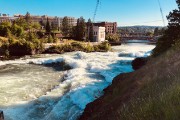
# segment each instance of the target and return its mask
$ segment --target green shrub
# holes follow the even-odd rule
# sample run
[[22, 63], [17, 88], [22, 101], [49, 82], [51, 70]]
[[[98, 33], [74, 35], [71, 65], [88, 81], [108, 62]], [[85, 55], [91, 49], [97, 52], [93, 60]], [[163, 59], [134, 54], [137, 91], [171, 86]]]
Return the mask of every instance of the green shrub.
[[88, 43], [85, 48], [85, 52], [91, 52], [95, 51], [94, 46], [93, 46]]
[[48, 35], [48, 38], [47, 43], [53, 43], [53, 37], [50, 35]]
[[85, 49], [85, 45], [81, 43], [77, 42], [72, 42], [71, 45], [74, 51], [79, 51], [80, 50], [84, 51]]
[[96, 46], [98, 47], [94, 49], [96, 50], [99, 51], [97, 50], [102, 51], [107, 51], [111, 50], [111, 45], [107, 42], [103, 42], [100, 44]]
[[120, 41], [120, 36], [117, 34], [107, 34], [106, 36], [106, 40], [108, 40], [110, 42], [116, 42]]

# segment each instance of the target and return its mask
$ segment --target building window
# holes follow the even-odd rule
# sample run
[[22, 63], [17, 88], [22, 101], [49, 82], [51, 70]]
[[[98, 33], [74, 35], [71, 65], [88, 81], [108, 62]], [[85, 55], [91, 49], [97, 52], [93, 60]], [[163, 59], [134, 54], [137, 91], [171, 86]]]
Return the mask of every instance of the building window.
[[104, 38], [104, 32], [103, 34], [102, 32], [100, 37], [103, 38]]

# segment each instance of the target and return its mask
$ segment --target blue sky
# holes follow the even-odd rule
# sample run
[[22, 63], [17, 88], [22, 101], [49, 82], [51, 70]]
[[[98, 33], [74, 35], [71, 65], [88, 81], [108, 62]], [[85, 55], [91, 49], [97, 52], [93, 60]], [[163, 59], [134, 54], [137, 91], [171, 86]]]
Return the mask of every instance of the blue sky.
[[[103, 21], [118, 22], [118, 26], [142, 25], [157, 25], [161, 26], [163, 25], [162, 21], [157, 21], [162, 19], [158, 2], [158, 0], [101, 0], [96, 17], [96, 21]], [[57, 16], [61, 17], [66, 16], [72, 16], [78, 18], [82, 15], [86, 20], [89, 18], [93, 18], [93, 16], [97, 0], [0, 0], [0, 13], [6, 13], [11, 15], [16, 14], [25, 14], [27, 11], [34, 15], [42, 15]], [[160, 0], [163, 11], [164, 16], [165, 20], [169, 12], [178, 7], [177, 6], [174, 0]], [[166, 19], [166, 23], [167, 25], [167, 21]], [[152, 22], [155, 21], [157, 22]]]

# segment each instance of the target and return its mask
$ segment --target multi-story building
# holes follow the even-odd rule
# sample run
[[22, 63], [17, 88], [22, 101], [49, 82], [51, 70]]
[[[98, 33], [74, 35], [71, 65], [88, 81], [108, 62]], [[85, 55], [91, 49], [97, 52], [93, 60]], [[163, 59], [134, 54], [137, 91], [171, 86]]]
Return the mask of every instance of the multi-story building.
[[106, 34], [113, 34], [117, 33], [117, 22], [101, 22], [97, 23], [94, 23], [94, 26], [98, 26], [105, 27], [105, 30]]
[[[45, 24], [47, 21], [47, 17], [48, 19], [48, 21], [51, 23], [49, 24], [53, 24], [59, 28], [61, 27], [63, 19], [63, 17], [52, 16], [42, 15], [44, 16], [39, 16], [31, 15], [31, 21], [34, 22], [38, 22], [38, 23], [40, 22]], [[0, 14], [0, 23], [4, 21], [11, 21], [9, 22], [13, 21], [18, 18], [22, 17], [22, 18], [26, 16], [24, 15], [17, 14], [12, 17], [8, 17], [10, 16], [7, 14]], [[68, 19], [68, 23], [73, 26], [76, 26], [77, 24], [77, 19], [73, 17], [67, 17]]]

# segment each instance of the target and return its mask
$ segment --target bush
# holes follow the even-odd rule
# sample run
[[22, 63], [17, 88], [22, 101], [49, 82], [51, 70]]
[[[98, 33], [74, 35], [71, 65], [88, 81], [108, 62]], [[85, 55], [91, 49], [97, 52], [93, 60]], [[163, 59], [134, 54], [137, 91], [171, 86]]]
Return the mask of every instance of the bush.
[[117, 34], [107, 34], [106, 36], [106, 40], [108, 40], [110, 42], [116, 42], [120, 41], [120, 36]]
[[91, 52], [95, 51], [94, 46], [93, 46], [88, 43], [85, 48], [85, 52]]
[[66, 52], [78, 51], [91, 52], [95, 52], [93, 51], [100, 52], [105, 52], [110, 50], [111, 48], [110, 44], [108, 42], [104, 42], [99, 45], [95, 45], [93, 46], [89, 44], [86, 44], [88, 45], [78, 42], [72, 42], [71, 44], [57, 45], [52, 46], [45, 51], [44, 53], [58, 53], [60, 54]]
[[166, 34], [164, 35], [160, 38], [159, 37], [158, 41], [156, 45], [156, 48], [153, 50], [152, 55], [153, 56], [155, 57], [163, 53], [164, 52], [165, 52], [170, 48], [171, 48], [173, 44], [174, 46], [175, 40], [176, 39], [174, 39], [169, 35]]
[[81, 43], [77, 42], [72, 42], [71, 45], [72, 46], [74, 51], [76, 51], [83, 50], [81, 51], [85, 50], [85, 45]]
[[96, 50], [102, 52], [100, 51], [105, 51], [106, 52], [110, 50], [111, 50], [111, 45], [107, 42], [102, 42], [102, 43], [96, 46], [95, 49]]

